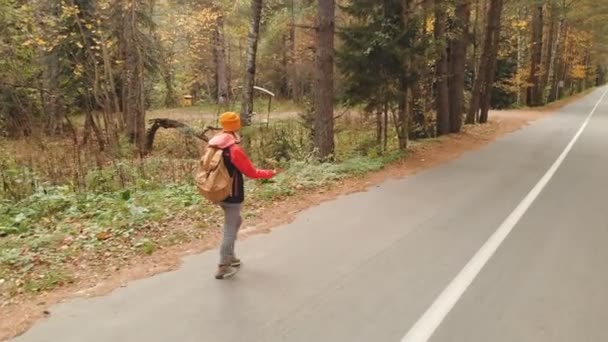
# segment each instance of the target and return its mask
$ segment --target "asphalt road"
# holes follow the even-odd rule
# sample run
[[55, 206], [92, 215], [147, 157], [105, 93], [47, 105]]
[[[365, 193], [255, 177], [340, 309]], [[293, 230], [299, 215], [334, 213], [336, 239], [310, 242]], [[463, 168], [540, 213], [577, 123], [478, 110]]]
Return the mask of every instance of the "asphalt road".
[[342, 197], [301, 213], [296, 221], [267, 235], [254, 236], [236, 246], [245, 264], [236, 278], [224, 282], [212, 279], [218, 252], [212, 251], [188, 258], [179, 270], [132, 283], [104, 297], [77, 300], [51, 308], [52, 317], [36, 324], [30, 331], [13, 341], [105, 342], [324, 341], [450, 341], [474, 342], [521, 341], [608, 341], [608, 199], [608, 98], [599, 102], [607, 88], [601, 88], [554, 114], [457, 160], [401, 180], [391, 180], [366, 192]]

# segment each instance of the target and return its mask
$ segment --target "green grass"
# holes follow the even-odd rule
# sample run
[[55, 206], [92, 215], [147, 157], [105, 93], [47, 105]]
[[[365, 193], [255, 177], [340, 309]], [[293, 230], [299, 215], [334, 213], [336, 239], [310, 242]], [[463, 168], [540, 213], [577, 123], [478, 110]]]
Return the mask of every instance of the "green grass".
[[[132, 187], [119, 190], [110, 185], [106, 187], [108, 191], [78, 193], [66, 186], [49, 186], [16, 203], [5, 201], [0, 203], [0, 279], [5, 279], [0, 287], [9, 285], [18, 292], [36, 292], [45, 291], [73, 282], [74, 276], [70, 274], [75, 262], [94, 267], [104, 269], [140, 254], [147, 255], [152, 254], [161, 246], [169, 246], [202, 238], [207, 227], [220, 225], [221, 214], [216, 208], [202, 199], [191, 182], [159, 186]], [[286, 171], [270, 181], [247, 181], [248, 203], [265, 206], [279, 199], [294, 195], [303, 190], [312, 190], [323, 187], [350, 176], [358, 176], [381, 169], [400, 155], [394, 154], [383, 157], [356, 157], [337, 164], [331, 163], [319, 163], [312, 160], [286, 162]], [[185, 230], [173, 229], [169, 224], [181, 221], [193, 222]], [[112, 179], [100, 178], [108, 182]], [[249, 211], [244, 215], [254, 215]]]
[[[205, 239], [210, 229], [221, 226], [222, 211], [201, 198], [194, 185], [193, 176], [198, 160], [198, 141], [175, 130], [160, 130], [157, 136], [154, 153], [142, 159], [136, 158], [130, 146], [122, 141], [114, 154], [102, 154], [92, 145], [77, 148], [66, 140], [0, 142], [0, 160], [3, 183], [0, 187], [0, 296], [46, 291], [79, 280], [83, 273], [106, 274], [129, 263], [136, 256], [153, 254], [163, 248]], [[258, 167], [282, 167], [285, 171], [271, 180], [246, 182], [248, 202], [245, 217], [259, 216], [259, 209], [287, 197], [328, 186], [347, 177], [356, 177], [382, 169], [385, 165], [403, 156], [396, 152], [380, 153], [371, 130], [353, 118], [339, 122], [336, 138], [336, 163], [321, 163], [312, 158], [310, 132], [302, 123], [288, 118], [273, 121], [269, 126], [255, 126], [244, 132], [249, 141], [248, 152]], [[166, 111], [156, 113], [188, 121], [193, 120], [205, 107], [177, 109], [173, 114]], [[390, 140], [389, 151], [396, 151], [396, 140]], [[276, 108], [287, 110], [291, 104], [278, 103]]]
[[39, 292], [48, 291], [53, 289], [59, 286], [65, 285], [73, 282], [73, 277], [67, 274], [60, 271], [48, 271], [33, 279], [29, 279], [25, 282], [23, 286], [25, 291], [30, 293], [35, 292]]

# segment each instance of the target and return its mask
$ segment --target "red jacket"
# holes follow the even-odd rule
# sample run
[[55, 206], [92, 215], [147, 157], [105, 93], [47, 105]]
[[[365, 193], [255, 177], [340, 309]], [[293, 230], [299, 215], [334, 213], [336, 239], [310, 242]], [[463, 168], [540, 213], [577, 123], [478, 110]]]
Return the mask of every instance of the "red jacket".
[[275, 176], [275, 172], [271, 170], [257, 169], [250, 160], [242, 148], [238, 144], [233, 144], [228, 148], [230, 153], [230, 160], [232, 164], [236, 167], [236, 169], [247, 177], [253, 179], [269, 179]]
[[274, 177], [276, 173], [271, 170], [257, 169], [250, 160], [242, 148], [238, 144], [237, 138], [233, 134], [223, 133], [216, 136], [210, 140], [209, 145], [223, 150], [224, 162], [233, 180], [232, 196], [228, 197], [224, 202], [233, 203], [242, 203], [244, 200], [244, 182], [243, 175], [252, 179], [268, 179]]

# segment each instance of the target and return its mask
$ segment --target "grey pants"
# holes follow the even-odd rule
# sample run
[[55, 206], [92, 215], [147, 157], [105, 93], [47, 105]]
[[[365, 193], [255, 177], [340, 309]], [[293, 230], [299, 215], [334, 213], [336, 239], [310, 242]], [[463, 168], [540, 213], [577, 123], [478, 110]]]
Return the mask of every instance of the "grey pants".
[[225, 216], [223, 231], [223, 239], [220, 250], [220, 264], [226, 264], [230, 262], [230, 257], [234, 256], [235, 242], [236, 241], [239, 229], [242, 223], [242, 219], [240, 214], [241, 208], [241, 204], [229, 203], [221, 203], [220, 206], [223, 209]]

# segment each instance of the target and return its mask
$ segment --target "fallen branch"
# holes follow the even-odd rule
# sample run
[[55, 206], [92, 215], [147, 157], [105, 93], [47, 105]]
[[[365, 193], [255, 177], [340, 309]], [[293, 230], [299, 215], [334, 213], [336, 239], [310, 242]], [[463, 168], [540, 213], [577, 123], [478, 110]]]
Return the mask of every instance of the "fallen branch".
[[152, 125], [148, 130], [146, 136], [146, 152], [150, 152], [152, 150], [155, 136], [159, 128], [170, 129], [177, 129], [181, 131], [186, 134], [191, 135], [205, 142], [209, 142], [209, 138], [205, 135], [210, 131], [217, 131], [222, 129], [216, 127], [208, 126], [201, 132], [196, 132], [193, 128], [186, 124], [182, 122], [176, 120], [164, 118], [150, 119], [149, 121]]

